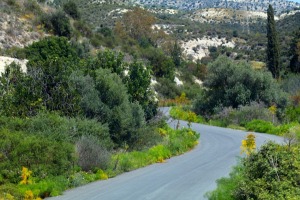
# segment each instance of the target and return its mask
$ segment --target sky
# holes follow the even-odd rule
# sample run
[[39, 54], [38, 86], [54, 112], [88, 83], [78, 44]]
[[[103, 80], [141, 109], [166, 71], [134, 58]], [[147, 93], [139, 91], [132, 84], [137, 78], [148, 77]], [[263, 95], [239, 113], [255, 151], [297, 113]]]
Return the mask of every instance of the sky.
[[289, 0], [292, 1], [300, 3], [300, 0]]

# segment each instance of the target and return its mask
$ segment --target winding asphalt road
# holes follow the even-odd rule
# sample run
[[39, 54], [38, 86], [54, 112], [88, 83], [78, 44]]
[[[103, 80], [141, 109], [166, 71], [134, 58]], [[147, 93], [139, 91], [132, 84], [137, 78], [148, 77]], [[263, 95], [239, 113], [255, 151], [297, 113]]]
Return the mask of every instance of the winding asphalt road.
[[[240, 155], [240, 150], [241, 140], [245, 137], [247, 133], [243, 131], [229, 129], [198, 124], [192, 124], [192, 128], [196, 131], [201, 134], [199, 145], [193, 150], [183, 155], [171, 158], [166, 163], [153, 165], [120, 175], [114, 178], [104, 181], [100, 181], [67, 191], [61, 196], [49, 199], [64, 200], [200, 200], [205, 199], [204, 194], [208, 191], [215, 189], [216, 185], [215, 181], [219, 178], [228, 175], [232, 167], [237, 163], [237, 159]], [[282, 143], [282, 138], [272, 135], [255, 133], [257, 147], [270, 140]], [[175, 127], [178, 122], [169, 120], [170, 127]], [[180, 126], [187, 126], [186, 122], [180, 121]], [[169, 108], [160, 109], [167, 114]]]

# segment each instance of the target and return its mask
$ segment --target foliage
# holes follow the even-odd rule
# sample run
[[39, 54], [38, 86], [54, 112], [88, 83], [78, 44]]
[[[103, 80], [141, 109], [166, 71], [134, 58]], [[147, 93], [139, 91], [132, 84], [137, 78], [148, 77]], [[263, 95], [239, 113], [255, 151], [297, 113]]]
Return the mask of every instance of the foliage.
[[290, 56], [291, 54], [290, 66], [289, 66], [291, 71], [294, 73], [300, 73], [300, 28], [294, 35], [294, 37], [291, 43], [290, 48]]
[[44, 27], [49, 31], [53, 31], [54, 34], [58, 36], [62, 36], [70, 38], [71, 36], [72, 30], [71, 25], [69, 19], [65, 14], [64, 12], [59, 10], [51, 14], [42, 14], [40, 20]]
[[71, 80], [73, 85], [81, 96], [80, 104], [85, 116], [89, 118], [94, 118], [103, 123], [107, 123], [109, 127], [111, 137], [116, 144], [120, 145], [125, 142], [129, 142], [139, 128], [143, 127], [145, 123], [144, 113], [141, 111], [141, 107], [134, 103], [130, 103], [126, 87], [119, 76], [115, 73], [111, 73], [110, 69], [103, 69], [101, 68], [91, 72], [94, 77], [89, 75], [85, 76], [80, 72], [72, 74]]
[[64, 12], [71, 16], [74, 19], [78, 19], [76, 20], [80, 19], [81, 15], [79, 11], [76, 3], [72, 1], [70, 1], [66, 2], [63, 6], [63, 8]]
[[267, 66], [268, 68], [271, 72], [274, 78], [280, 78], [280, 71], [279, 50], [277, 34], [275, 26], [274, 13], [273, 7], [270, 4], [269, 7], [267, 11], [268, 18], [267, 21], [267, 36], [268, 40], [267, 49]]
[[128, 171], [136, 169], [151, 164], [158, 162], [164, 162], [164, 160], [169, 158], [172, 156], [181, 154], [193, 148], [198, 142], [199, 135], [190, 129], [173, 130], [172, 128], [165, 127], [161, 130], [166, 134], [162, 135], [163, 139], [162, 143], [155, 146], [146, 151], [140, 152], [135, 151], [131, 152], [120, 153], [112, 157], [113, 158], [115, 165], [116, 170], [121, 171]]
[[100, 168], [104, 170], [108, 168], [108, 164], [110, 161], [110, 152], [102, 145], [98, 142], [97, 143], [97, 138], [96, 138], [89, 136], [82, 136], [76, 143], [76, 152], [78, 156], [78, 165], [83, 169], [81, 170], [87, 171], [92, 170], [96, 168]]
[[242, 140], [242, 144], [240, 148], [241, 148], [241, 154], [245, 153], [248, 156], [255, 151], [256, 147], [256, 143], [255, 140], [256, 136], [252, 133], [251, 133], [247, 134], [247, 135], [245, 140]]
[[227, 199], [294, 199], [298, 199], [300, 193], [299, 188], [299, 176], [300, 170], [299, 160], [300, 162], [299, 146], [282, 146], [281, 145], [270, 142], [261, 147], [261, 148], [258, 152], [254, 152], [242, 160], [241, 164], [237, 167], [235, 167], [229, 178], [223, 178], [218, 181], [218, 189], [208, 194], [209, 199], [219, 199], [222, 195], [230, 197]]
[[[225, 124], [223, 125], [227, 126], [230, 124], [238, 125], [243, 126], [247, 123], [253, 120], [258, 119], [266, 121], [273, 122], [273, 116], [263, 103], [251, 102], [250, 105], [240, 106], [239, 107], [235, 109], [231, 107], [228, 107], [224, 108], [218, 113], [211, 117], [215, 120], [220, 120]], [[274, 116], [274, 120], [277, 121], [277, 120]]]
[[135, 7], [132, 11], [126, 12], [123, 17], [123, 21], [125, 29], [127, 33], [130, 36], [135, 39], [138, 40], [145, 38], [151, 39], [152, 27], [152, 26], [155, 22], [156, 21], [154, 16], [152, 16], [152, 14], [146, 10], [138, 7]]
[[263, 133], [268, 133], [278, 135], [283, 135], [283, 134], [288, 132], [290, 128], [291, 128], [298, 124], [296, 123], [284, 124], [276, 126], [269, 122], [262, 120], [252, 120], [245, 125], [245, 128], [250, 131], [253, 131]]
[[173, 46], [173, 50], [172, 48], [171, 54], [173, 61], [173, 62], [177, 68], [178, 67], [181, 65], [182, 59], [182, 50], [180, 46], [176, 40]]
[[21, 184], [25, 184], [23, 185], [30, 184], [33, 182], [30, 180], [29, 179], [32, 173], [33, 172], [27, 169], [29, 168], [23, 167], [22, 168], [22, 176], [21, 174], [22, 179], [20, 183]]
[[297, 93], [300, 91], [300, 76], [298, 75], [290, 75], [288, 76], [282, 81], [281, 86], [283, 90], [293, 96], [298, 94]]
[[286, 113], [286, 120], [289, 122], [296, 122], [300, 123], [300, 105], [298, 106], [292, 106], [287, 108]]
[[174, 118], [175, 119], [186, 120], [184, 121], [199, 123], [203, 123], [205, 121], [201, 116], [197, 116], [194, 112], [188, 110], [183, 107], [175, 106], [177, 107], [172, 107], [170, 111], [170, 116]]
[[5, 71], [1, 74], [0, 81], [0, 91], [1, 95], [0, 100], [0, 114], [7, 116], [30, 116], [36, 114], [37, 110], [42, 108], [42, 102], [40, 98], [32, 94], [32, 88], [31, 90], [32, 82], [32, 78], [28, 77], [21, 71], [21, 67], [14, 63], [13, 63], [6, 67]]
[[204, 95], [199, 96], [195, 102], [194, 107], [195, 112], [204, 114], [216, 112], [224, 107], [230, 107], [236, 108], [242, 105], [246, 105], [253, 101], [261, 101], [268, 105], [276, 103], [279, 108], [285, 107], [287, 103], [287, 99], [282, 92], [279, 87], [268, 72], [258, 71], [253, 70], [249, 64], [242, 62], [236, 63], [228, 58], [222, 56], [208, 66], [208, 74], [207, 78], [204, 82], [204, 86], [208, 89], [204, 93]]
[[97, 58], [93, 59], [86, 64], [88, 65], [87, 68], [88, 72], [93, 78], [95, 70], [100, 69], [110, 69], [112, 73], [115, 73], [122, 77], [124, 77], [124, 71], [126, 67], [126, 64], [123, 62], [124, 56], [121, 52], [115, 52], [108, 50], [104, 50], [106, 51], [99, 52], [96, 57]]
[[11, 132], [7, 130], [3, 129], [0, 132], [0, 147], [1, 161], [0, 168], [4, 170], [1, 171], [1, 177], [3, 177], [4, 182], [19, 183], [20, 176], [19, 171], [23, 166], [30, 169], [32, 171], [33, 175], [40, 178], [44, 177], [55, 176], [66, 174], [72, 170], [74, 159], [73, 155], [74, 151], [73, 147], [70, 143], [66, 142], [62, 142], [51, 140], [38, 136], [28, 134], [20, 132]]
[[157, 49], [152, 47], [148, 48], [144, 51], [144, 57], [149, 60], [150, 64], [152, 67], [153, 74], [157, 77], [164, 78], [166, 78], [172, 81], [174, 81], [175, 75], [175, 65], [171, 57], [167, 56], [161, 49]]
[[242, 172], [244, 170], [241, 164], [236, 165], [238, 166], [233, 167], [232, 171], [230, 172], [229, 177], [224, 177], [217, 180], [217, 188], [213, 191], [208, 192], [204, 195], [210, 200], [233, 200], [235, 199], [234, 194], [234, 190], [238, 187], [240, 183], [243, 179]]
[[157, 79], [158, 82], [159, 83], [154, 85], [155, 90], [159, 95], [160, 96], [169, 99], [174, 99], [181, 94], [180, 88], [178, 87], [174, 81], [166, 78], [159, 78], [161, 79]]
[[130, 64], [129, 65], [128, 74], [126, 78], [125, 77], [125, 82], [128, 90], [129, 98], [131, 102], [138, 102], [142, 107], [144, 111], [146, 120], [149, 120], [155, 116], [157, 112], [157, 106], [153, 96], [152, 91], [150, 87], [151, 81], [151, 74], [150, 76], [151, 71], [148, 66], [144, 66], [142, 63], [134, 62]]
[[[32, 81], [29, 87], [34, 97], [42, 99], [43, 105], [48, 110], [60, 111], [67, 115], [74, 115], [79, 112], [79, 108], [77, 105], [77, 95], [71, 87], [69, 83], [69, 77], [73, 71], [77, 67], [76, 63], [79, 60], [75, 50], [68, 42], [66, 38], [58, 37], [50, 37], [44, 39], [29, 46], [25, 49], [27, 57], [29, 61], [27, 65], [27, 72]], [[24, 85], [25, 89], [29, 85]]]

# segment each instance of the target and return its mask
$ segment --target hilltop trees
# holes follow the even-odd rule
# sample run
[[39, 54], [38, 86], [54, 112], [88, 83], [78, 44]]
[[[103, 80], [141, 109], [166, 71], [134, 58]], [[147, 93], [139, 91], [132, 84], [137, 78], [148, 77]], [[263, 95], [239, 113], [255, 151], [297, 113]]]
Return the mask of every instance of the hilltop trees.
[[270, 4], [267, 12], [268, 17], [267, 18], [267, 37], [268, 41], [267, 46], [267, 66], [268, 68], [271, 72], [274, 78], [279, 78], [280, 76], [280, 69], [279, 54], [279, 50], [277, 34], [275, 24], [274, 15], [274, 11], [272, 6]]
[[290, 70], [295, 73], [300, 73], [300, 28], [295, 34], [294, 39], [292, 41], [291, 46], [290, 53], [292, 57], [290, 63]]

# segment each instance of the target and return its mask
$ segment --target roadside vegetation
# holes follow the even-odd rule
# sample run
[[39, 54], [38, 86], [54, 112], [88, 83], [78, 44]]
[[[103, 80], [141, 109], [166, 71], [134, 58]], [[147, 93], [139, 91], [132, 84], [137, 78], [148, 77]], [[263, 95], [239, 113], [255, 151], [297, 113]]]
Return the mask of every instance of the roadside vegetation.
[[[0, 199], [36, 199], [59, 195], [65, 189], [75, 187], [97, 180], [103, 180], [134, 169], [158, 162], [163, 162], [172, 156], [181, 154], [191, 149], [197, 144], [199, 135], [189, 129], [173, 130], [166, 126], [163, 119], [158, 113], [158, 106], [177, 106], [171, 109], [171, 116], [177, 119], [226, 127], [237, 128], [280, 135], [288, 134], [289, 142], [287, 146], [268, 144], [259, 151], [252, 153], [242, 161], [232, 174], [232, 180], [222, 178], [221, 183], [233, 191], [239, 186], [240, 194], [228, 192], [225, 199], [247, 197], [256, 199], [255, 194], [266, 195], [266, 190], [277, 196], [275, 185], [282, 194], [282, 199], [289, 198], [286, 188], [291, 188], [291, 195], [298, 194], [299, 160], [296, 153], [300, 148], [294, 144], [294, 135], [299, 135], [300, 111], [299, 30], [292, 26], [293, 33], [287, 33], [287, 24], [296, 24], [300, 21], [292, 17], [286, 19], [289, 23], [279, 22], [280, 35], [269, 35], [270, 40], [278, 36], [280, 54], [267, 45], [267, 38], [264, 21], [251, 25], [249, 33], [244, 32], [241, 24], [206, 23], [202, 24], [188, 20], [184, 12], [175, 15], [163, 14], [155, 14], [138, 7], [132, 8], [125, 13], [111, 13], [113, 21], [108, 21], [107, 15], [100, 12], [101, 17], [96, 17], [99, 12], [93, 4], [88, 5], [83, 1], [55, 1], [51, 8], [44, 0], [35, 1], [3, 0], [1, 4], [0, 10], [7, 14], [14, 13], [16, 19], [22, 19], [31, 26], [28, 30], [39, 33], [39, 40], [23, 48], [9, 47], [0, 50], [1, 55], [28, 60], [26, 73], [22, 71], [20, 66], [14, 63], [6, 67], [0, 78]], [[196, 61], [183, 55], [179, 40], [195, 39], [204, 35], [240, 40], [248, 44], [237, 48], [209, 47], [209, 56]], [[279, 175], [279, 168], [273, 163], [266, 173], [272, 175], [251, 181], [249, 174], [259, 172], [259, 168], [252, 169], [249, 159], [252, 158], [264, 167], [270, 158], [276, 158], [283, 168]], [[153, 28], [156, 23], [167, 23], [173, 25], [167, 34], [163, 29]], [[273, 65], [265, 59], [267, 54], [266, 48], [270, 57], [275, 57], [280, 66], [273, 69]], [[7, 35], [16, 38], [19, 28], [6, 30]], [[272, 180], [274, 173], [282, 182], [274, 183], [274, 189], [266, 180]], [[103, 3], [102, 11], [115, 10], [115, 5]], [[285, 161], [285, 156], [294, 159]], [[285, 177], [292, 177], [289, 182]], [[260, 192], [259, 188], [267, 189]]]
[[[254, 150], [248, 153], [246, 157], [242, 158], [237, 166], [233, 168], [232, 172], [230, 173], [229, 177], [219, 179], [217, 182], [218, 186], [216, 190], [208, 193], [205, 195], [211, 200], [216, 200], [252, 199], [300, 199], [300, 190], [299, 179], [300, 167], [299, 163], [300, 159], [299, 149], [300, 129], [300, 125], [289, 130], [287, 134], [285, 134], [285, 144], [281, 145], [270, 142], [264, 145], [258, 150]], [[247, 146], [244, 141], [242, 147]], [[249, 140], [249, 138], [245, 140], [245, 141]]]

